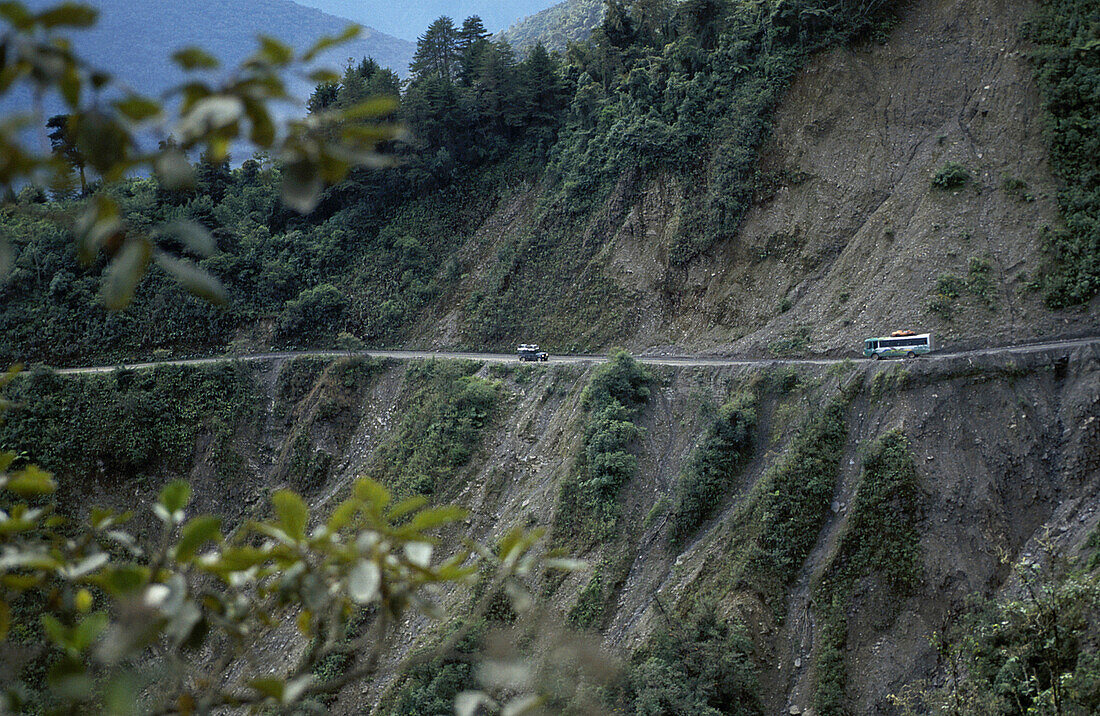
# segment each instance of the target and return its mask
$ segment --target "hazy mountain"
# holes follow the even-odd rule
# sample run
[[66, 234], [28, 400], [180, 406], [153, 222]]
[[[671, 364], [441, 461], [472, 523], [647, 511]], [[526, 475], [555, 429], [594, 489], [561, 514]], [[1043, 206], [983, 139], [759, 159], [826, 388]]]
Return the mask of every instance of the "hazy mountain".
[[526, 49], [540, 43], [551, 49], [564, 49], [569, 42], [585, 39], [603, 18], [604, 0], [564, 0], [564, 1], [517, 22], [501, 34], [517, 49]]
[[460, 0], [453, 2], [442, 0], [427, 0], [423, 2], [394, 4], [380, 0], [302, 0], [303, 4], [365, 24], [397, 37], [414, 40], [425, 31], [430, 22], [442, 15], [450, 16], [458, 22], [471, 15], [479, 15], [489, 31], [498, 33], [524, 17], [537, 13], [553, 5], [553, 0]]
[[[94, 65], [106, 67], [136, 88], [148, 93], [158, 93], [180, 81], [184, 75], [168, 59], [173, 51], [183, 46], [197, 45], [217, 56], [228, 68], [256, 50], [256, 36], [262, 34], [273, 36], [300, 50], [309, 47], [319, 36], [337, 34], [352, 21], [284, 0], [90, 0], [102, 12], [99, 21], [91, 30], [74, 33], [73, 38], [79, 52]], [[414, 48], [412, 44], [365, 26], [359, 39], [325, 53], [321, 61], [328, 66], [341, 67], [351, 58], [373, 57], [380, 63], [402, 74], [406, 72]], [[30, 0], [31, 7], [45, 7], [54, 4], [53, 0]], [[294, 89], [301, 95], [311, 89], [305, 82]]]

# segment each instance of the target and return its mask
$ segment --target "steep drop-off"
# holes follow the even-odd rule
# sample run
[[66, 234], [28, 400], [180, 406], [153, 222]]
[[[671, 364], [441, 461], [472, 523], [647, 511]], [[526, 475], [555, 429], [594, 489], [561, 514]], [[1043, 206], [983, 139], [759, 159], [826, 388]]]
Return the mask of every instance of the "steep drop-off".
[[[32, 377], [16, 396], [26, 407], [5, 426], [4, 441], [58, 472], [69, 498], [128, 506], [150, 498], [169, 475], [189, 477], [203, 508], [241, 518], [262, 509], [263, 495], [282, 485], [303, 491], [315, 505], [325, 505], [360, 474], [377, 476], [399, 490], [417, 489], [472, 510], [467, 529], [485, 541], [516, 524], [546, 526], [554, 542], [580, 553], [595, 569], [540, 588], [555, 613], [576, 620], [582, 593], [606, 645], [625, 657], [665, 627], [668, 614], [687, 614], [700, 596], [716, 603], [720, 617], [743, 625], [760, 672], [764, 713], [810, 708], [821, 685], [819, 666], [833, 621], [819, 597], [851, 542], [846, 533], [877, 518], [864, 497], [880, 476], [867, 457], [883, 444], [901, 445], [900, 460], [912, 464], [915, 498], [903, 507], [911, 529], [883, 543], [883, 559], [910, 553], [915, 561], [908, 588], [898, 590], [882, 571], [855, 572], [837, 593], [844, 620], [842, 697], [854, 713], [893, 713], [888, 698], [909, 684], [942, 675], [930, 634], [943, 629], [972, 595], [996, 596], [1013, 584], [1011, 564], [1042, 555], [1044, 541], [1070, 556], [1098, 524], [1100, 489], [1100, 354], [1091, 347], [899, 364], [838, 363], [820, 368], [656, 368], [639, 424], [638, 469], [616, 494], [620, 516], [613, 530], [592, 541], [557, 531], [562, 486], [574, 474], [585, 447], [585, 398], [594, 369], [577, 366], [530, 367], [449, 363], [278, 362], [254, 368], [190, 369], [93, 377]], [[749, 395], [756, 414], [749, 450], [705, 521], [673, 541], [671, 504], [679, 477], [723, 402]], [[42, 436], [42, 425], [130, 421], [130, 433], [159, 429], [142, 419], [151, 400], [189, 385], [173, 427], [176, 449], [138, 463], [143, 479], [89, 457], [69, 461]], [[345, 713], [373, 707], [386, 682], [345, 690], [334, 708]], [[207, 391], [221, 391], [226, 405], [214, 420], [188, 408]], [[281, 630], [272, 636], [274, 664], [302, 646], [291, 630]], [[401, 643], [411, 647], [432, 633], [431, 622], [413, 621]], [[97, 395], [102, 412], [83, 410], [76, 394]], [[409, 482], [410, 477], [440, 474], [435, 483]], [[586, 589], [593, 574], [601, 576], [599, 590]], [[458, 601], [449, 607], [460, 614], [470, 605]]]

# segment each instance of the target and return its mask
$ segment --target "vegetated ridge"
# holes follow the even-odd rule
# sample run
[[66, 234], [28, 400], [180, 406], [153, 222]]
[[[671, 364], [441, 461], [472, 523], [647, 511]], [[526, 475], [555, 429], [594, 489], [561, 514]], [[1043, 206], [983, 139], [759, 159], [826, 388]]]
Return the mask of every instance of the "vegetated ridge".
[[302, 4], [320, 9], [331, 14], [348, 18], [399, 38], [415, 40], [431, 22], [441, 16], [448, 16], [458, 21], [470, 16], [478, 15], [491, 32], [498, 32], [510, 26], [519, 19], [539, 12], [553, 4], [553, 0], [462, 0], [458, 2], [438, 0], [403, 4], [386, 3], [373, 0], [305, 0]]
[[519, 50], [525, 50], [540, 44], [554, 50], [564, 50], [570, 42], [587, 39], [603, 18], [604, 3], [599, 0], [566, 0], [522, 19], [509, 26], [500, 36]]

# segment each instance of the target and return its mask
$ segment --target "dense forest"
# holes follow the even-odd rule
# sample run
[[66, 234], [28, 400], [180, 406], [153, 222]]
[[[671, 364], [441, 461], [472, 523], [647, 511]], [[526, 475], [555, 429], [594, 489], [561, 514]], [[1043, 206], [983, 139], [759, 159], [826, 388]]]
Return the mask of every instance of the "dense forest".
[[[392, 165], [360, 170], [325, 194], [317, 212], [301, 217], [280, 205], [276, 187], [281, 165], [262, 155], [239, 164], [199, 162], [199, 189], [182, 193], [162, 190], [153, 179], [136, 178], [112, 187], [132, 226], [139, 229], [185, 218], [212, 230], [219, 250], [201, 263], [229, 288], [231, 304], [218, 310], [186, 295], [163, 275], [149, 274], [131, 311], [109, 314], [94, 304], [100, 265], [80, 266], [65, 231], [45, 216], [80, 204], [80, 196], [53, 196], [28, 188], [1, 219], [18, 252], [15, 270], [1, 286], [0, 359], [67, 364], [151, 355], [156, 351], [203, 353], [236, 346], [395, 345], [407, 339], [412, 322], [475, 267], [457, 252], [497, 203], [526, 181], [545, 187], [528, 229], [507, 239], [481, 271], [480, 289], [458, 299], [461, 342], [468, 347], [501, 347], [528, 336], [562, 348], [606, 346], [620, 331], [631, 299], [596, 271], [584, 272], [598, 256], [601, 244], [587, 235], [591, 212], [615, 191], [628, 198], [646, 174], [670, 172], [692, 188], [668, 256], [671, 267], [688, 267], [701, 253], [734, 236], [758, 186], [757, 150], [770, 131], [770, 116], [795, 73], [813, 53], [840, 43], [871, 42], [892, 23], [894, 3], [814, 0], [749, 5], [707, 0], [638, 0], [630, 5], [613, 0], [590, 38], [554, 55], [538, 44], [524, 55], [491, 36], [475, 16], [459, 24], [443, 16], [421, 35], [407, 82], [370, 58], [348, 65], [340, 81], [316, 87], [308, 103], [313, 112], [378, 95], [400, 96], [392, 117], [407, 127], [407, 139], [388, 147]], [[1096, 133], [1051, 133], [1057, 140], [1054, 165], [1068, 180], [1061, 200], [1070, 219], [1064, 231], [1050, 232], [1051, 270], [1037, 278], [1055, 306], [1087, 301], [1097, 290], [1096, 167], [1085, 161]], [[1066, 0], [1044, 8], [1028, 29], [1038, 44], [1036, 62], [1057, 123], [1072, 124], [1094, 116], [1096, 74], [1077, 48], [1087, 37], [1086, 25], [1061, 23], [1058, 18], [1087, 16], [1089, 2]]]

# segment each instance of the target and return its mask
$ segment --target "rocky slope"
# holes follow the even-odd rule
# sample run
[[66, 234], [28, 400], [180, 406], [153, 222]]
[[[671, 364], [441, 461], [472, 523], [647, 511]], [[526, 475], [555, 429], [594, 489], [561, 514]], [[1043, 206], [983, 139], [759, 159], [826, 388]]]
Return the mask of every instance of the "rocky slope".
[[[1099, 327], [1097, 303], [1058, 313], [1045, 308], [1040, 292], [1028, 288], [1042, 266], [1041, 231], [1060, 222], [1043, 130], [1043, 111], [1018, 27], [1035, 5], [1029, 0], [913, 0], [885, 41], [836, 50], [815, 59], [796, 79], [773, 121], [773, 135], [760, 158], [763, 180], [737, 238], [720, 244], [684, 269], [669, 265], [668, 252], [694, 189], [669, 176], [624, 176], [611, 198], [588, 222], [583, 241], [603, 247], [573, 284], [578, 288], [607, 279], [620, 303], [602, 326], [586, 326], [593, 336], [559, 335], [544, 330], [554, 310], [530, 329], [547, 332], [544, 343], [614, 343], [641, 350], [657, 347], [755, 354], [787, 346], [803, 347], [808, 330], [815, 350], [849, 351], [868, 335], [903, 326], [933, 329], [948, 345], [1001, 344], [1044, 336], [1095, 333]], [[419, 341], [436, 346], [470, 344], [462, 300], [473, 292], [505, 246], [525, 235], [545, 233], [537, 208], [543, 189], [536, 184], [501, 198], [463, 254], [476, 269], [423, 320]], [[949, 161], [964, 165], [972, 180], [953, 190], [934, 189], [931, 179]]]
[[[638, 471], [620, 491], [622, 515], [614, 536], [574, 546], [605, 577], [607, 586], [598, 627], [606, 646], [626, 656], [702, 595], [716, 602], [721, 616], [743, 624], [756, 646], [766, 713], [811, 712], [825, 618], [816, 595], [855, 516], [855, 495], [867, 477], [862, 465], [872, 443], [893, 430], [905, 435], [919, 484], [915, 523], [921, 578], [912, 592], [898, 596], [876, 572], [857, 579], [847, 599], [846, 693], [854, 713], [894, 714], [888, 698], [909, 684], [943, 677], [930, 636], [943, 628], [971, 595], [996, 596], [1012, 586], [1011, 565], [1050, 548], [1070, 556], [1100, 522], [1100, 349], [1094, 344], [1082, 348], [905, 363], [840, 363], [816, 368], [658, 368], [642, 419]], [[255, 396], [230, 425], [204, 424], [181, 468], [153, 470], [146, 479], [119, 484], [117, 474], [79, 480], [59, 470], [70, 496], [126, 506], [151, 498], [171, 473], [184, 475], [193, 483], [202, 507], [240, 519], [265, 508], [263, 496], [281, 485], [302, 491], [319, 508], [339, 496], [359, 474], [396, 479], [389, 447], [425, 405], [424, 376], [438, 370], [430, 364], [350, 364], [345, 360], [329, 364], [286, 360], [244, 369]], [[474, 364], [455, 369], [498, 387], [491, 417], [472, 445], [472, 450], [435, 490], [435, 498], [470, 508], [469, 530], [488, 541], [516, 523], [555, 528], [561, 488], [583, 451], [585, 422], [581, 396], [595, 369], [569, 365], [533, 368]], [[821, 458], [840, 466], [821, 524], [810, 530], [808, 556], [774, 596], [747, 577], [737, 557], [755, 537], [750, 507], [791, 454], [800, 429], [838, 399], [843, 400], [843, 448]], [[713, 418], [714, 407], [747, 390], [759, 395], [754, 450], [715, 512], [685, 543], [672, 546], [668, 505], [676, 479]], [[553, 612], [565, 618], [590, 577], [580, 574], [542, 587]], [[346, 690], [334, 709], [360, 712], [376, 703], [384, 683]], [[273, 636], [275, 662], [302, 647], [290, 629]], [[71, 377], [38, 386], [54, 405], [58, 388], [117, 377]], [[400, 642], [410, 648], [433, 632], [430, 622], [412, 622]], [[399, 461], [420, 461], [414, 450]], [[450, 603], [458, 614], [469, 605]]]

